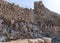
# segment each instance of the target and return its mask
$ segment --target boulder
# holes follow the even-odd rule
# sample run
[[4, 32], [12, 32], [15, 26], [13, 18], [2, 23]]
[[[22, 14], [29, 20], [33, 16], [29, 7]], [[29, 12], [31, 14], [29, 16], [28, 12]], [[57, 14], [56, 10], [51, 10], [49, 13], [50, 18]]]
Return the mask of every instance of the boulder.
[[4, 42], [8, 39], [7, 38], [6, 36], [1, 36], [0, 34], [0, 42]]

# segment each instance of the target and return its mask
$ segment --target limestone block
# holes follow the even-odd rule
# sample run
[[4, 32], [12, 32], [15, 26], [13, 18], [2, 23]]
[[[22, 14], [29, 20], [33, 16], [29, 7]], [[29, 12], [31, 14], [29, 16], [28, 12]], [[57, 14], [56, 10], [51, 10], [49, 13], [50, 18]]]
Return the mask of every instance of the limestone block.
[[21, 40], [21, 42], [19, 43], [28, 43], [28, 40], [26, 38], [25, 40]]
[[45, 43], [52, 43], [52, 39], [50, 38], [45, 37], [41, 38], [43, 39]]
[[18, 40], [7, 42], [0, 42], [3, 43], [28, 43], [28, 41], [29, 40], [25, 39], [20, 40], [22, 39]]
[[37, 39], [38, 41], [38, 43], [44, 43], [44, 40], [42, 39]]
[[36, 39], [30, 39], [29, 38], [28, 43], [38, 43], [38, 40]]

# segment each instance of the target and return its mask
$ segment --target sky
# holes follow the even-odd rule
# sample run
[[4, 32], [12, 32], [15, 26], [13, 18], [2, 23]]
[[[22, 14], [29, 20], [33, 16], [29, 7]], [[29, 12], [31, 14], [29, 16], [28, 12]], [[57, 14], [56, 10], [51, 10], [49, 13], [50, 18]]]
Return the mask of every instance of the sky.
[[[52, 11], [56, 12], [60, 14], [60, 0], [42, 0], [44, 5], [46, 6], [44, 7], [46, 7]], [[34, 2], [37, 1], [41, 1], [39, 0], [5, 0], [11, 3], [15, 3], [15, 4], [20, 6], [23, 7], [28, 8], [32, 8], [33, 10], [34, 6]]]

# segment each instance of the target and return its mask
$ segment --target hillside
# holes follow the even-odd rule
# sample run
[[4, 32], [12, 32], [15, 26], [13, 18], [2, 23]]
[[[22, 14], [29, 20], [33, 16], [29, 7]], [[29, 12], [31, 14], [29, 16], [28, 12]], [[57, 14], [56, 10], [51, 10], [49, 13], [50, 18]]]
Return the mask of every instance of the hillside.
[[45, 7], [42, 1], [36, 2], [34, 2], [34, 9], [31, 9], [19, 7], [20, 6], [13, 4], [15, 3], [12, 4], [8, 2], [1, 0], [0, 1], [0, 26], [1, 24], [0, 29], [1, 27], [0, 32], [0, 38], [1, 36], [0, 41], [6, 41], [18, 39], [34, 39], [39, 38], [48, 37], [53, 39], [53, 41], [60, 41], [60, 15], [56, 13], [51, 11], [47, 8]]

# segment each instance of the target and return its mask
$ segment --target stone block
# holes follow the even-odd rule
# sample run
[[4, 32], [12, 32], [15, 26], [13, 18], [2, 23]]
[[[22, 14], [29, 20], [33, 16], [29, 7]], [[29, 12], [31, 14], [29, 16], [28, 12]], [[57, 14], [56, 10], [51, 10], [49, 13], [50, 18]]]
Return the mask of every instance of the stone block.
[[7, 42], [0, 42], [3, 43], [28, 43], [28, 40], [26, 39], [21, 39], [23, 40], [20, 39], [18, 40]]
[[42, 39], [37, 39], [38, 41], [38, 43], [44, 43], [44, 40]]
[[38, 43], [38, 40], [36, 39], [30, 39], [29, 38], [28, 43]]
[[52, 43], [52, 39], [50, 38], [45, 37], [41, 38], [44, 40], [44, 43]]

